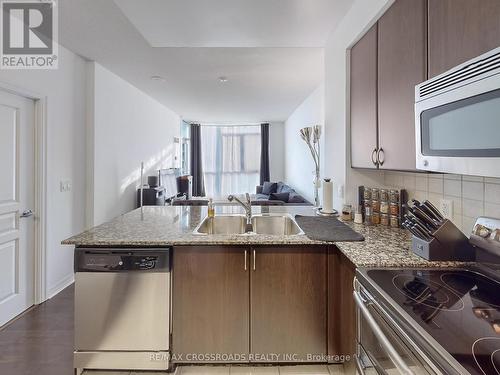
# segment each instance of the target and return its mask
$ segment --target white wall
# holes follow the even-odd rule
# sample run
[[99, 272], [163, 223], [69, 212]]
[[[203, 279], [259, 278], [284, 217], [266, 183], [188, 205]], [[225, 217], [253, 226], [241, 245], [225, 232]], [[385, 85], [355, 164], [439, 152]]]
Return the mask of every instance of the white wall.
[[145, 176], [156, 174], [159, 168], [169, 168], [174, 166], [174, 138], [180, 135], [180, 117], [175, 113], [113, 73], [96, 63], [89, 62], [89, 76], [94, 89], [93, 99], [88, 108], [92, 130], [87, 133], [93, 141], [93, 203], [89, 204], [93, 225], [97, 225], [135, 208], [136, 200], [136, 189], [140, 183], [140, 162], [145, 162]]
[[270, 181], [283, 181], [285, 174], [285, 151], [284, 128], [284, 122], [270, 122], [269, 139], [269, 149], [270, 165]]
[[[59, 245], [62, 240], [84, 229], [85, 206], [85, 60], [59, 45], [59, 68], [55, 70], [0, 70], [0, 81], [47, 97], [47, 196], [46, 215], [47, 233], [46, 240], [47, 256], [46, 267], [47, 275], [46, 280], [47, 296], [50, 297], [73, 280], [73, 252], [71, 247]], [[70, 180], [73, 188], [68, 192], [60, 192], [59, 184], [61, 180]]]
[[[285, 173], [284, 180], [298, 192], [310, 201], [314, 201], [313, 184], [313, 173], [315, 166], [308, 147], [305, 142], [301, 139], [299, 132], [301, 128], [317, 124], [324, 125], [324, 85], [321, 84], [309, 95], [289, 117], [285, 123]], [[322, 155], [324, 155], [324, 137], [322, 137], [321, 150]], [[321, 164], [324, 164], [324, 157], [322, 157]], [[323, 172], [321, 178], [325, 177]], [[324, 170], [324, 167], [320, 169]]]
[[[324, 175], [332, 176], [337, 183], [346, 187], [344, 191], [344, 200], [349, 203], [357, 204], [357, 185], [384, 185], [384, 172], [372, 171], [358, 171], [350, 168], [350, 140], [348, 132], [349, 114], [349, 83], [348, 79], [349, 69], [348, 50], [376, 21], [385, 10], [392, 4], [394, 0], [356, 0], [346, 15], [329, 37], [325, 51], [325, 161], [326, 159]], [[340, 209], [343, 201], [337, 192], [334, 202], [335, 208]]]

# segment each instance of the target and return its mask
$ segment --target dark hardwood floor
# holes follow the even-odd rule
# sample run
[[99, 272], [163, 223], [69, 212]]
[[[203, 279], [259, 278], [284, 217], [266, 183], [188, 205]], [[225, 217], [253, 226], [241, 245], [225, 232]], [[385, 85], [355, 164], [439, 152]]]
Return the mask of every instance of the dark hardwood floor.
[[73, 375], [73, 360], [74, 324], [73, 320], [74, 310], [74, 289], [72, 285], [53, 298], [33, 308], [29, 311], [0, 331], [0, 375]]

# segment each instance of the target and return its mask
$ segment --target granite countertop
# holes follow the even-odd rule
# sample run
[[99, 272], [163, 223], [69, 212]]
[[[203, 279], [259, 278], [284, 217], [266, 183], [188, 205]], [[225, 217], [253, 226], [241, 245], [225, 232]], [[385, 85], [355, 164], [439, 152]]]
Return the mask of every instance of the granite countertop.
[[[304, 235], [276, 236], [264, 235], [200, 235], [192, 232], [207, 214], [207, 208], [203, 206], [168, 206], [162, 207], [148, 206], [142, 211], [137, 209], [75, 236], [62, 241], [62, 244], [81, 246], [151, 246], [184, 245], [321, 245], [329, 243], [312, 240]], [[365, 242], [336, 242], [335, 244], [356, 267], [455, 267], [465, 264], [460, 262], [430, 262], [413, 254], [410, 249], [410, 236], [408, 232], [401, 229], [378, 226], [369, 226], [347, 222], [354, 230], [364, 235]], [[252, 211], [256, 214], [266, 214], [287, 213], [293, 216], [297, 214], [314, 216], [314, 208], [307, 206], [279, 206], [261, 207], [255, 206]], [[216, 206], [216, 214], [244, 214], [241, 206]]]

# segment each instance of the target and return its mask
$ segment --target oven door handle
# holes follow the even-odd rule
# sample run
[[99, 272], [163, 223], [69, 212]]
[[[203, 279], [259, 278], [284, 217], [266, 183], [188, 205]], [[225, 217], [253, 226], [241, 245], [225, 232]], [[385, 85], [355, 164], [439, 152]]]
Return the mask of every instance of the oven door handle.
[[363, 299], [360, 294], [356, 291], [353, 292], [354, 299], [361, 313], [368, 323], [370, 327], [391, 360], [401, 373], [409, 375], [415, 375], [410, 369], [384, 334], [382, 330], [373, 317], [363, 302]]
[[366, 372], [361, 362], [360, 358], [356, 355], [355, 357], [354, 355], [355, 364], [357, 371], [358, 374], [362, 375], [366, 375]]

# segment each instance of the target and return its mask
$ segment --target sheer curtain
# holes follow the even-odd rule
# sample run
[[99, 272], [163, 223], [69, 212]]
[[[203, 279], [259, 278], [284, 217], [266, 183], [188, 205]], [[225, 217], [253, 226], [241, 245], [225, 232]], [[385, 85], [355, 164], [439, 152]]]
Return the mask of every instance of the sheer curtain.
[[201, 138], [203, 154], [202, 161], [206, 195], [210, 197], [220, 197], [232, 194], [252, 193], [259, 183], [260, 175], [260, 165], [261, 141], [260, 126], [217, 126], [207, 125], [201, 127]]

